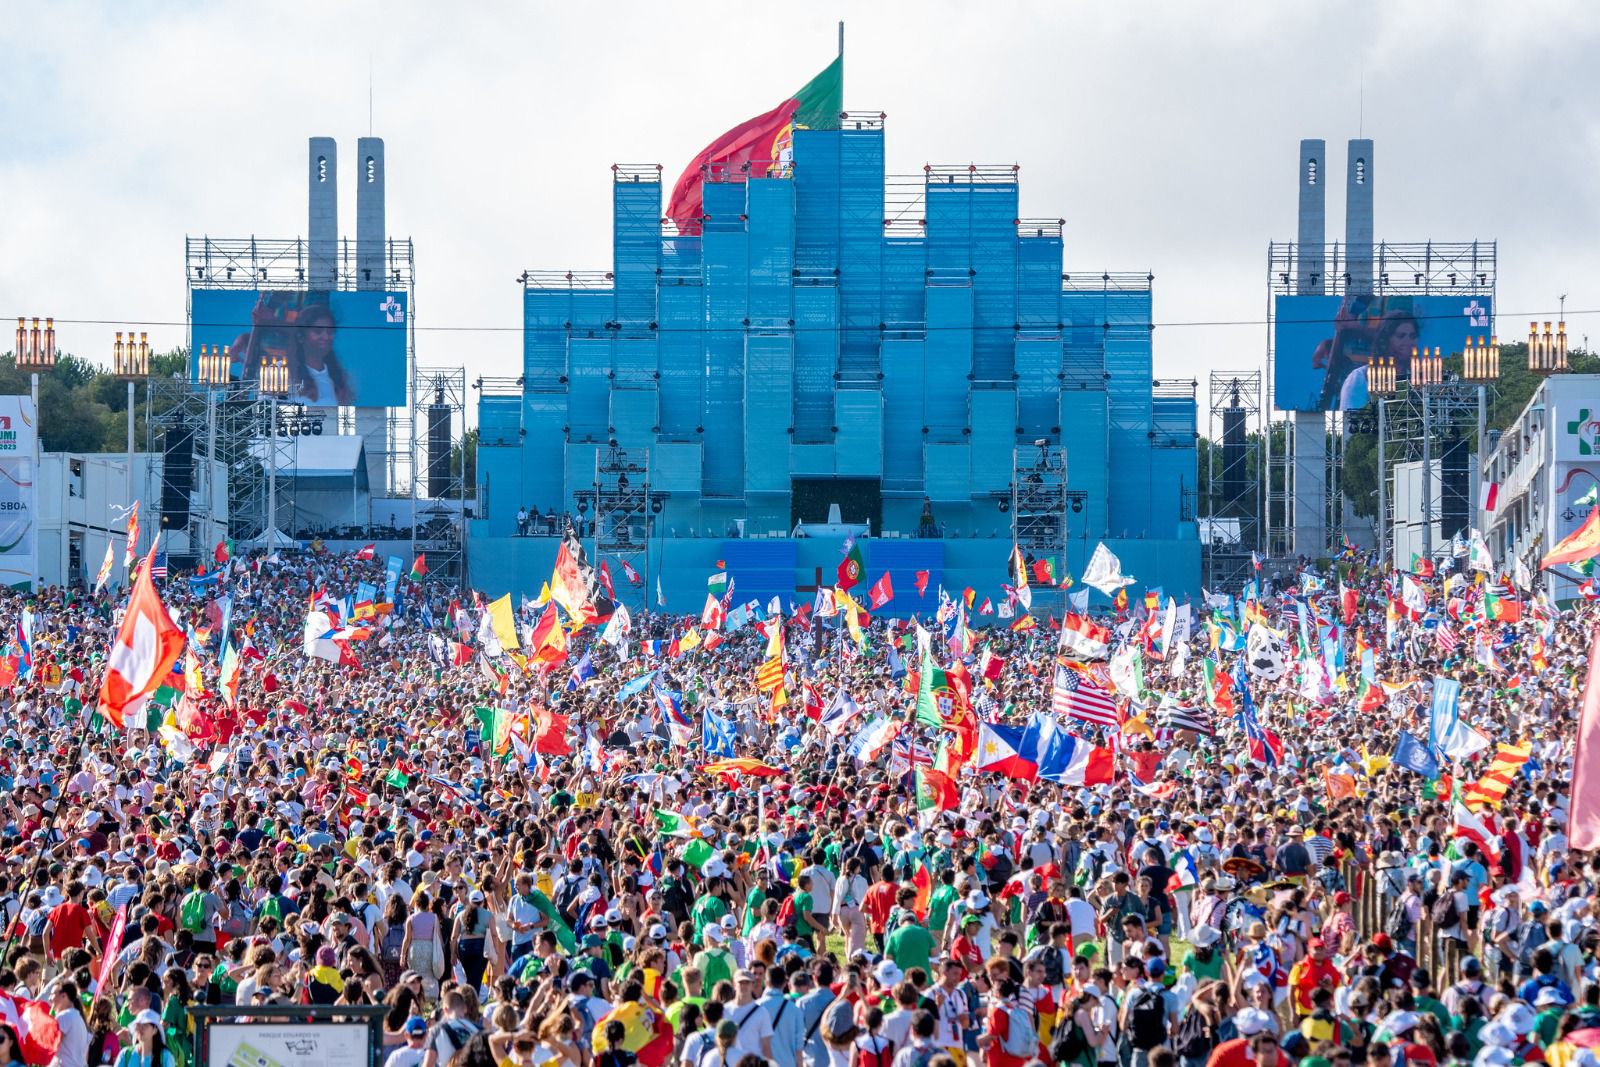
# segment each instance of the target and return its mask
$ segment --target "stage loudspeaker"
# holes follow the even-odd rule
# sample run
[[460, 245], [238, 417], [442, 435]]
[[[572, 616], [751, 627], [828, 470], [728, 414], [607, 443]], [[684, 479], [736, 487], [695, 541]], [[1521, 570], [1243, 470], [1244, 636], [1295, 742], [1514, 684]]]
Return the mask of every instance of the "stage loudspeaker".
[[1450, 538], [1470, 528], [1471, 522], [1469, 500], [1470, 494], [1468, 444], [1460, 436], [1445, 440], [1440, 462], [1440, 503], [1438, 511], [1441, 537]]
[[194, 434], [191, 428], [173, 428], [166, 431], [163, 438], [163, 471], [161, 489], [161, 526], [166, 529], [180, 530], [187, 528], [190, 516], [190, 499], [194, 481]]
[[1254, 512], [1245, 498], [1247, 489], [1245, 410], [1239, 406], [1222, 409], [1222, 468], [1220, 482], [1221, 498], [1219, 512], [1230, 517]]
[[447, 495], [451, 480], [450, 468], [451, 438], [451, 409], [448, 404], [429, 404], [427, 415], [428, 455], [427, 479], [428, 483], [428, 494], [431, 498], [440, 499]]

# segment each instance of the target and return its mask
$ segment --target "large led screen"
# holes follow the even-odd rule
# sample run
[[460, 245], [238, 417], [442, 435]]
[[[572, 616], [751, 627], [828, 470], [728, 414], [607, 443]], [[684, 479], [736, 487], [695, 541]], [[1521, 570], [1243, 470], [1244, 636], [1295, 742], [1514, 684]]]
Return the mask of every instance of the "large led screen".
[[1445, 355], [1462, 352], [1467, 337], [1487, 339], [1493, 332], [1491, 298], [1484, 296], [1440, 296], [1425, 295], [1347, 296], [1277, 296], [1274, 308], [1274, 405], [1278, 410], [1307, 412], [1358, 409], [1368, 404], [1367, 369], [1375, 358], [1394, 357], [1398, 382], [1407, 380], [1412, 350], [1440, 348]]
[[286, 399], [309, 406], [399, 407], [406, 405], [406, 333], [407, 299], [404, 293], [377, 291], [310, 291], [193, 290], [191, 306], [192, 332], [191, 372], [198, 378], [200, 347], [227, 346], [231, 381], [257, 380], [263, 362], [285, 361], [290, 388]]

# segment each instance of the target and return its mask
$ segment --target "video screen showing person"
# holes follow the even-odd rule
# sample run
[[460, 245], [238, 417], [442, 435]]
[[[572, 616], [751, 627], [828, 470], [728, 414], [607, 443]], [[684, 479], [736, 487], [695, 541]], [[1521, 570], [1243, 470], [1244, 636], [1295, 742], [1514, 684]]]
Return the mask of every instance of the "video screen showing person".
[[1492, 329], [1488, 298], [1400, 295], [1382, 297], [1363, 294], [1339, 296], [1280, 296], [1275, 303], [1274, 405], [1281, 410], [1302, 411], [1355, 410], [1369, 403], [1368, 370], [1376, 359], [1394, 360], [1397, 382], [1408, 380], [1413, 352], [1439, 347], [1447, 354], [1461, 352], [1467, 336], [1489, 334]]
[[377, 292], [225, 291], [195, 291], [192, 306], [196, 373], [200, 346], [227, 347], [230, 381], [258, 381], [262, 366], [281, 362], [287, 367], [288, 391], [285, 399], [311, 407], [372, 406], [402, 406], [405, 402], [405, 310], [402, 295]]

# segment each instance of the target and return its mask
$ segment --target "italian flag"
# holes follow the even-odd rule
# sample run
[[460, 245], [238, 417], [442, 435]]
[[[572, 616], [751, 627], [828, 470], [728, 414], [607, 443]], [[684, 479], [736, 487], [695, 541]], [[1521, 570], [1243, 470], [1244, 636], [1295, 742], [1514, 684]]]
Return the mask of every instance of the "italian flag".
[[166, 680], [186, 644], [183, 632], [174, 624], [152, 583], [149, 570], [158, 545], [154, 544], [135, 580], [129, 605], [107, 656], [107, 670], [99, 694], [96, 710], [119, 729], [123, 728], [126, 714], [143, 706], [151, 693]]
[[792, 173], [793, 130], [800, 128], [826, 130], [839, 129], [842, 108], [843, 61], [842, 54], [791, 96], [767, 112], [750, 119], [725, 132], [694, 157], [674, 185], [666, 213], [676, 224], [680, 235], [701, 235], [704, 216], [703, 185], [707, 173], [744, 177], [782, 177]]

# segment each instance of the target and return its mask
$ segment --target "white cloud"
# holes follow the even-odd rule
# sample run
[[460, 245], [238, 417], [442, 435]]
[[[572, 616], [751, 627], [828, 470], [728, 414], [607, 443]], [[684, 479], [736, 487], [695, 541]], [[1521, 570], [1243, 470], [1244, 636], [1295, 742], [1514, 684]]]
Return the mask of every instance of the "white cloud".
[[[327, 133], [342, 144], [342, 228], [353, 232], [355, 138], [367, 132], [369, 68], [375, 132], [386, 139], [390, 231], [416, 240], [420, 326], [505, 326], [504, 332], [423, 333], [420, 356], [427, 363], [467, 362], [469, 373], [515, 373], [521, 361], [518, 273], [525, 268], [606, 268], [610, 257], [609, 164], [660, 161], [669, 183], [693, 152], [719, 132], [788, 94], [831, 57], [838, 14], [848, 19], [846, 105], [887, 112], [889, 169], [914, 173], [925, 161], [1020, 163], [1023, 215], [1065, 217], [1068, 270], [1152, 270], [1161, 322], [1261, 319], [1266, 242], [1294, 236], [1294, 162], [1300, 137], [1326, 137], [1337, 181], [1330, 187], [1329, 238], [1341, 236], [1344, 139], [1374, 137], [1378, 234], [1390, 240], [1499, 240], [1502, 333], [1570, 293], [1569, 309], [1600, 308], [1588, 239], [1600, 213], [1591, 173], [1599, 133], [1590, 103], [1600, 95], [1593, 55], [1600, 13], [1574, 0], [1536, 5], [1424, 2], [1286, 6], [1273, 2], [1098, 4], [843, 3], [829, 10], [744, 4], [365, 3], [123, 6], [71, 2], [8, 10], [8, 75], [0, 83], [7, 133], [0, 150], [6, 221], [0, 231], [0, 313], [177, 324], [184, 318], [183, 235], [295, 237], [305, 230], [305, 138]], [[1156, 337], [1157, 374], [1255, 366], [1263, 358], [1264, 328], [1163, 328]], [[114, 325], [63, 325], [63, 348], [106, 360]], [[182, 325], [150, 326], [160, 348], [182, 342]], [[1568, 314], [1581, 337], [1591, 320]]]

